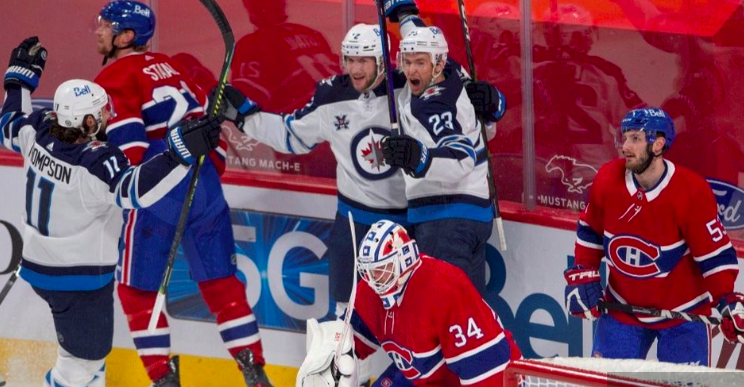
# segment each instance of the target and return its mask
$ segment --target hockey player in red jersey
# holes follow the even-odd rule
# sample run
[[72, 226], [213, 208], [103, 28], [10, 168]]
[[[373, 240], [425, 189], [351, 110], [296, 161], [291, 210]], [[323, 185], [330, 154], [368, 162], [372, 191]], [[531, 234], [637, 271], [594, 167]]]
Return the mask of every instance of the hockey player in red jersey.
[[[161, 152], [164, 146], [163, 135], [168, 128], [183, 120], [188, 120], [205, 115], [208, 100], [205, 94], [176, 62], [164, 54], [149, 52], [146, 47], [155, 30], [155, 15], [147, 5], [134, 1], [112, 1], [102, 8], [96, 33], [98, 52], [114, 62], [103, 69], [96, 80], [110, 95], [117, 115], [105, 131], [109, 142], [119, 146], [135, 166]], [[257, 323], [246, 298], [245, 287], [235, 275], [237, 268], [233, 260], [235, 246], [228, 209], [218, 177], [224, 166], [224, 150], [220, 155], [214, 152], [204, 162], [181, 245], [189, 265], [191, 276], [197, 283], [207, 305], [216, 318], [220, 334], [228, 350], [238, 363], [248, 386], [271, 386], [262, 367], [265, 363]], [[159, 204], [149, 209], [125, 210], [116, 276], [119, 282], [118, 293], [137, 349], [147, 371], [155, 386], [180, 386], [177, 356], [169, 361], [170, 341], [168, 323], [164, 314], [160, 315], [156, 331], [150, 332], [147, 328], [174, 234], [177, 221], [190, 179], [186, 179]]]
[[[503, 328], [496, 314], [485, 302], [462, 270], [441, 260], [419, 253], [416, 241], [410, 237], [402, 226], [387, 220], [375, 223], [363, 239], [357, 260], [358, 270], [363, 281], [358, 282], [354, 309], [351, 318], [356, 352], [362, 360], [382, 347], [394, 362], [377, 380], [373, 386], [502, 386], [503, 371], [512, 359], [519, 359], [521, 355], [509, 332]], [[301, 372], [298, 376], [298, 386], [310, 375]], [[306, 362], [319, 355], [310, 353]], [[317, 374], [328, 373], [321, 369]]]
[[[691, 322], [612, 311], [601, 316], [596, 305], [601, 297], [610, 302], [709, 315], [715, 306], [724, 318], [720, 329], [729, 341], [744, 342], [744, 294], [734, 291], [734, 282], [738, 273], [737, 259], [730, 241], [717, 215], [717, 208], [711, 189], [702, 177], [663, 158], [663, 154], [673, 143], [675, 134], [673, 122], [665, 111], [655, 108], [631, 110], [621, 121], [620, 142], [624, 158], [607, 163], [599, 172], [590, 190], [590, 203], [580, 217], [575, 248], [576, 266], [565, 270], [567, 307], [574, 316], [598, 320], [592, 352], [593, 356], [611, 358], [645, 358], [653, 341], [658, 340], [658, 358], [662, 361], [703, 365], [710, 365], [710, 331], [708, 326], [700, 322]], [[603, 257], [607, 257], [610, 276], [603, 296], [598, 268]]]

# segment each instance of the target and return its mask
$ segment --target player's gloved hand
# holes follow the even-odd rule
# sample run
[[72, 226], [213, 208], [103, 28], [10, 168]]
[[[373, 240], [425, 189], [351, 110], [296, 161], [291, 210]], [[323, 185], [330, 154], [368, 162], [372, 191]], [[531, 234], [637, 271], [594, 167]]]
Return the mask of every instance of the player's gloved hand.
[[381, 141], [381, 146], [384, 157], [387, 163], [392, 166], [400, 167], [408, 174], [416, 178], [421, 178], [426, 174], [431, 164], [430, 150], [419, 141], [408, 135], [393, 136], [384, 137]]
[[477, 115], [487, 123], [498, 122], [504, 116], [507, 106], [505, 97], [503, 93], [490, 83], [483, 81], [465, 81], [465, 89]]
[[717, 308], [721, 314], [722, 320], [720, 327], [724, 336], [729, 342], [736, 343], [744, 343], [744, 294], [738, 292], [734, 292], [723, 295], [719, 301]]
[[307, 355], [298, 372], [296, 382], [296, 387], [359, 387], [358, 369], [353, 350], [353, 335], [349, 332], [346, 336], [342, 348], [343, 354], [338, 357], [338, 361], [336, 365], [334, 356], [343, 335], [344, 322], [339, 320], [318, 323], [316, 319], [308, 319], [307, 324]]
[[19, 85], [28, 89], [32, 92], [38, 87], [39, 79], [44, 69], [47, 57], [47, 51], [40, 43], [38, 37], [34, 36], [26, 39], [16, 48], [12, 51], [8, 68], [5, 73], [4, 86], [7, 89], [9, 85]]
[[384, 7], [385, 15], [392, 22], [398, 23], [402, 20], [404, 16], [409, 15], [418, 15], [419, 11], [415, 1], [411, 0], [384, 0]]
[[602, 288], [600, 284], [600, 274], [598, 269], [578, 265], [564, 271], [564, 276], [567, 282], [565, 293], [566, 304], [567, 308], [572, 315], [578, 317], [593, 320], [599, 317], [598, 303], [602, 295]]
[[185, 122], [169, 131], [167, 138], [169, 153], [180, 163], [184, 165], [193, 165], [202, 155], [206, 155], [218, 146], [219, 142], [222, 121], [224, 121], [224, 116], [219, 115], [215, 117], [209, 116], [205, 116], [197, 120]]
[[[222, 103], [222, 113], [226, 119], [234, 123], [237, 128], [242, 132], [245, 118], [261, 110], [261, 108], [253, 101], [247, 97], [239, 90], [228, 84], [227, 84], [223, 92]], [[216, 95], [217, 89], [215, 86], [210, 96], [210, 104], [213, 104], [216, 100]]]

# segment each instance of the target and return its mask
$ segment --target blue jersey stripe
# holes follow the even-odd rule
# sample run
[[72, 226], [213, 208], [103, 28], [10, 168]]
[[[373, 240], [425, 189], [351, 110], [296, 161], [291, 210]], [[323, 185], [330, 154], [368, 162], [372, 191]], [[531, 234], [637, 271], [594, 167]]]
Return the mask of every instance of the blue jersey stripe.
[[510, 359], [511, 351], [508, 340], [502, 338], [499, 342], [463, 358], [458, 358], [458, 360], [453, 362], [448, 362], [448, 368], [458, 375], [460, 379], [464, 381], [476, 378], [489, 372], [505, 364]]
[[451, 218], [466, 219], [483, 222], [490, 222], [493, 218], [493, 210], [490, 205], [484, 208], [480, 206], [466, 203], [450, 203], [448, 204], [440, 204], [424, 205], [416, 207], [409, 206], [408, 217], [409, 222], [415, 224], [433, 220]]
[[112, 272], [99, 275], [50, 275], [42, 274], [23, 266], [19, 275], [31, 285], [40, 289], [56, 291], [88, 291], [100, 289], [110, 283], [113, 279], [114, 273]]

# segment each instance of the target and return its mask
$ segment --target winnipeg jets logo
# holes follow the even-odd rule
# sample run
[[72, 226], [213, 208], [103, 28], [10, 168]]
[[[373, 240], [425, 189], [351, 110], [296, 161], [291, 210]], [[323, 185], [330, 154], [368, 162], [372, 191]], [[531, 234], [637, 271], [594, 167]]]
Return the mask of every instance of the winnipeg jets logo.
[[99, 149], [100, 148], [105, 147], [105, 144], [99, 141], [95, 140], [89, 142], [84, 149], [85, 150], [95, 151]]
[[389, 129], [378, 127], [368, 127], [363, 129], [354, 135], [350, 143], [351, 151], [354, 156], [352, 160], [354, 168], [361, 177], [373, 181], [387, 178], [393, 175], [397, 170], [385, 162], [382, 152], [380, 142], [383, 137], [391, 135]]
[[335, 116], [335, 119], [334, 124], [337, 130], [345, 129], [349, 129], [349, 126], [350, 122], [348, 118], [347, 120], [347, 115], [344, 114]]
[[421, 97], [422, 99], [427, 100], [432, 97], [441, 95], [441, 93], [445, 88], [438, 86], [435, 85], [428, 88], [422, 93]]
[[[320, 85], [332, 86], [332, 83], [336, 76], [335, 75], [331, 76], [331, 77], [323, 79], [320, 81]], [[311, 102], [312, 104], [312, 101]]]

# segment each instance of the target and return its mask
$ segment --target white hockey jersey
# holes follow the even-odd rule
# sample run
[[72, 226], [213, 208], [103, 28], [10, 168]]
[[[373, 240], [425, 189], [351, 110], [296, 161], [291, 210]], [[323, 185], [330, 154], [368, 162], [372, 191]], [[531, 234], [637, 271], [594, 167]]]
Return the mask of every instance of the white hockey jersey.
[[[391, 134], [385, 82], [371, 91], [360, 93], [353, 88], [347, 75], [337, 75], [319, 82], [314, 96], [306, 106], [288, 115], [280, 115], [262, 112], [247, 117], [242, 130], [249, 136], [262, 142], [283, 153], [304, 154], [312, 151], [317, 144], [328, 141], [337, 161], [336, 175], [338, 190], [338, 210], [344, 217], [350, 210], [356, 222], [370, 225], [383, 218], [406, 224], [406, 209], [405, 184], [400, 170], [385, 163], [380, 146], [380, 139]], [[397, 95], [406, 83], [402, 73], [395, 72], [394, 85]]]
[[422, 142], [429, 150], [431, 165], [424, 178], [414, 178], [405, 174], [406, 192], [408, 203], [408, 221], [414, 224], [437, 219], [457, 218], [488, 222], [493, 219], [493, 208], [490, 200], [487, 180], [488, 168], [484, 142], [481, 136], [479, 123], [474, 110], [461, 81], [462, 74], [457, 70], [462, 67], [451, 61], [444, 69], [445, 80], [426, 89], [418, 98], [412, 95], [407, 84], [397, 97], [402, 131], [406, 134]]
[[189, 169], [181, 165], [170, 155], [163, 153], [136, 167], [129, 166], [129, 161], [119, 148], [96, 141], [79, 144], [63, 142], [49, 134], [52, 121], [49, 117], [49, 110], [39, 110], [27, 115], [23, 111], [30, 111], [30, 93], [24, 89], [8, 89], [0, 120], [3, 146], [23, 155], [26, 180], [25, 189], [24, 242], [21, 276], [35, 287], [50, 290], [93, 290], [103, 287], [112, 280], [118, 256], [118, 242], [122, 220], [121, 212], [117, 207], [129, 209], [147, 207], [163, 197], [187, 175]]

